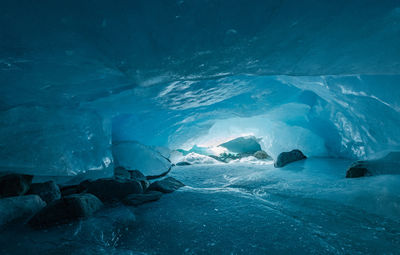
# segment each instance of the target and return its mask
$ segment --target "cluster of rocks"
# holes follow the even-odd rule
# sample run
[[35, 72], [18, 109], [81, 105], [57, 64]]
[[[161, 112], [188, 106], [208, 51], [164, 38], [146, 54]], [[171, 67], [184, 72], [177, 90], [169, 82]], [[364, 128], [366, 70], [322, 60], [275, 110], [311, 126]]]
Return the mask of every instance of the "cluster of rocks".
[[137, 206], [145, 203], [159, 200], [164, 193], [170, 193], [186, 185], [171, 177], [169, 177], [150, 183], [146, 177], [139, 170], [128, 170], [121, 168], [115, 169], [115, 178], [105, 178], [94, 180], [86, 180], [77, 185], [65, 186], [57, 185], [54, 181], [50, 181], [42, 183], [32, 183], [33, 176], [13, 173], [3, 173], [0, 177], [0, 227], [11, 222], [22, 222], [27, 223], [34, 228], [44, 228], [67, 223], [81, 218], [85, 218], [90, 216], [108, 204], [120, 202], [129, 206]]
[[233, 160], [241, 159], [241, 158], [245, 156], [240, 154], [224, 153], [222, 153], [217, 156], [213, 155], [210, 155], [208, 156], [220, 162], [227, 163], [228, 163]]
[[[260, 160], [269, 160], [273, 159], [264, 151], [260, 150], [253, 153], [239, 153], [235, 154], [231, 153], [222, 153], [217, 156], [215, 155], [207, 155], [210, 157], [220, 162], [224, 163], [228, 163], [233, 160], [236, 160], [252, 156]], [[192, 165], [188, 162], [184, 161], [180, 162], [179, 162], [175, 165], [179, 166], [183, 166]]]
[[[220, 162], [224, 163], [228, 163], [233, 160], [236, 160], [252, 156], [260, 160], [272, 160], [272, 157], [268, 155], [265, 151], [261, 150], [252, 153], [239, 153], [235, 154], [229, 153], [222, 153], [218, 156], [212, 155], [207, 155], [210, 157]], [[289, 152], [283, 152], [278, 155], [277, 159], [273, 165], [277, 168], [283, 167], [288, 164], [297, 161], [302, 160], [307, 158], [299, 149], [295, 149]], [[189, 162], [184, 161], [176, 163], [177, 166], [186, 166], [191, 165]]]

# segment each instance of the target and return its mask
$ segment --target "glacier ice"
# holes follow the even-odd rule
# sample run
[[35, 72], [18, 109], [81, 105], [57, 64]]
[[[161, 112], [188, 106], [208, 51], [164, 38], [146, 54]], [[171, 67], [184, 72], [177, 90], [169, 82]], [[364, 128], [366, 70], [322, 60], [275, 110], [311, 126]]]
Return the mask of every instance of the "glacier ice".
[[[184, 85], [175, 82], [168, 82], [150, 86], [133, 88], [119, 93], [89, 100], [83, 99], [79, 106], [60, 107], [56, 105], [40, 106], [36, 104], [12, 107], [1, 112], [1, 168], [6, 169], [22, 170], [45, 175], [67, 175], [95, 169], [105, 169], [112, 165], [111, 146], [112, 141], [137, 141], [142, 144], [150, 145], [151, 150], [160, 151], [168, 158], [171, 149], [198, 150], [202, 148], [214, 148], [220, 144], [239, 137], [252, 136], [259, 138], [262, 149], [274, 158], [281, 152], [299, 149], [309, 156], [319, 156], [342, 157], [354, 159], [368, 159], [393, 151], [400, 150], [400, 132], [397, 127], [400, 122], [399, 91], [393, 88], [400, 80], [400, 76], [306, 76], [301, 77], [281, 76], [257, 76], [244, 75], [208, 80], [198, 80], [194, 83]], [[203, 89], [201, 84], [209, 88], [207, 104], [203, 104]], [[185, 93], [180, 94], [174, 91], [184, 86]], [[182, 97], [177, 101], [165, 100], [177, 96]], [[214, 102], [213, 91], [217, 93]], [[221, 88], [224, 92], [219, 94]]]
[[[114, 165], [139, 170], [149, 177], [166, 173], [188, 185], [173, 193], [136, 209], [114, 206], [89, 219], [41, 232], [17, 224], [0, 230], [0, 254], [25, 254], [27, 249], [38, 254], [138, 254], [146, 253], [193, 254], [211, 253], [220, 254], [294, 254], [347, 254], [396, 253], [400, 244], [399, 206], [400, 96], [400, 0], [305, 1], [247, 0], [168, 1], [80, 0], [56, 1], [2, 0], [0, 8], [0, 170], [33, 174], [35, 182], [51, 179], [64, 184], [75, 184], [87, 179], [113, 176]], [[244, 137], [255, 137], [260, 147], [275, 159], [281, 152], [299, 149], [310, 158], [275, 170], [272, 160], [261, 161], [253, 157], [242, 158], [223, 164], [208, 156], [230, 151], [218, 145]], [[346, 170], [354, 161], [361, 161], [373, 174], [370, 178], [345, 179]], [[176, 167], [172, 164], [186, 161], [193, 165]]]
[[380, 175], [396, 174], [400, 174], [400, 152], [390, 152], [385, 156], [381, 158], [373, 159], [362, 161], [357, 161], [352, 164], [351, 168], [355, 167], [356, 168], [360, 168], [365, 171], [361, 176]]
[[[400, 106], [398, 100], [400, 93], [396, 86], [399, 82], [399, 1], [324, 1], [282, 2], [257, 0], [244, 4], [242, 0], [197, 2], [181, 1], [151, 3], [144, 0], [112, 3], [97, 0], [93, 5], [76, 0], [30, 4], [23, 14], [20, 7], [29, 4], [22, 0], [15, 1], [5, 0], [0, 17], [0, 84], [0, 111], [7, 112], [22, 107], [29, 108], [42, 107], [57, 111], [74, 112], [79, 117], [79, 112], [95, 112], [103, 124], [113, 129], [105, 131], [114, 141], [135, 140], [143, 144], [188, 150], [194, 146], [208, 146], [251, 134], [262, 138], [262, 148], [272, 155], [297, 148], [312, 156], [328, 156], [366, 159], [380, 153], [399, 149], [400, 142], [398, 128]], [[97, 163], [84, 164], [76, 162], [76, 171], [100, 167], [102, 163], [96, 158]], [[9, 166], [23, 163], [7, 161], [0, 165]], [[98, 156], [108, 161], [109, 155]], [[228, 125], [229, 129], [218, 131]], [[3, 142], [6, 147], [14, 146]]]
[[158, 176], [168, 172], [171, 167], [171, 163], [170, 160], [154, 149], [148, 146], [142, 144], [135, 141], [120, 141], [113, 144], [112, 148], [115, 162], [115, 166], [119, 167], [123, 167], [126, 169], [134, 170], [138, 170], [147, 176]]
[[2, 170], [26, 173], [36, 175], [59, 176], [71, 176], [80, 173], [96, 171], [100, 175], [110, 175], [113, 170], [113, 159], [111, 153], [111, 132], [100, 116], [94, 112], [72, 109], [61, 109], [36, 106], [21, 106], [0, 112], [0, 135], [1, 139], [0, 148], [0, 166]]
[[257, 138], [253, 137], [240, 137], [233, 140], [224, 143], [219, 145], [219, 146], [223, 147], [227, 149], [231, 152], [238, 153], [250, 153], [252, 154], [260, 150], [261, 150], [261, 148], [257, 140]]

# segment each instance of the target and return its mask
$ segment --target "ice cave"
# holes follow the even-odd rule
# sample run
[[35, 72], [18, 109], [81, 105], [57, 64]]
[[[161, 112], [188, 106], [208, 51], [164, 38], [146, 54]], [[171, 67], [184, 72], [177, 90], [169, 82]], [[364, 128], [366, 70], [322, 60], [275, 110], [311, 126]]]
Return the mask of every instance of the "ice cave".
[[0, 255], [48, 254], [55, 255], [218, 254], [400, 254], [400, 0], [43, 0], [0, 0]]

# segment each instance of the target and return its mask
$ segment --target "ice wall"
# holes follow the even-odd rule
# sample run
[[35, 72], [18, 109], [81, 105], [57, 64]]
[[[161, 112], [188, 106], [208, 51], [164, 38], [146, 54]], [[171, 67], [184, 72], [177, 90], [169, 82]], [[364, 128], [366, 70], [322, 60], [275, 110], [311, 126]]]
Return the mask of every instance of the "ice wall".
[[113, 171], [113, 159], [111, 153], [111, 130], [96, 113], [66, 109], [52, 109], [35, 106], [29, 107], [21, 106], [0, 113], [0, 136], [1, 140], [0, 147], [0, 170], [27, 173], [37, 175], [60, 176], [74, 175], [90, 171], [96, 171], [101, 175], [111, 175]]
[[139, 143], [135, 141], [120, 141], [118, 142], [114, 142], [113, 147], [113, 154], [115, 162], [115, 166], [122, 167], [126, 169], [135, 170], [141, 171], [144, 175], [149, 176], [157, 176], [161, 175], [169, 170], [171, 166], [171, 162], [161, 154], [153, 148]]

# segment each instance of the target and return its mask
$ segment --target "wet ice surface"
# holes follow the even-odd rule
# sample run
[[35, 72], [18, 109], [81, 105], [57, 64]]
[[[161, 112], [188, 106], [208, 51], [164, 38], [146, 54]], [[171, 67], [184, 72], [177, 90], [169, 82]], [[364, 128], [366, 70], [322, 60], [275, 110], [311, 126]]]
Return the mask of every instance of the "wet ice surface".
[[85, 221], [45, 231], [30, 231], [24, 228], [10, 228], [0, 234], [0, 253], [5, 254], [26, 254], [27, 248], [34, 253], [64, 254], [241, 254], [399, 254], [400, 240], [400, 224], [398, 217], [400, 210], [400, 176], [386, 175], [356, 179], [344, 179], [345, 171], [350, 162], [345, 160], [325, 159], [308, 159], [276, 170], [272, 165], [228, 164], [187, 166], [174, 168], [170, 175], [184, 182], [187, 186], [171, 194], [166, 195], [159, 201], [141, 206], [135, 209], [136, 223], [121, 222], [121, 218], [128, 217], [132, 208], [118, 207]]

